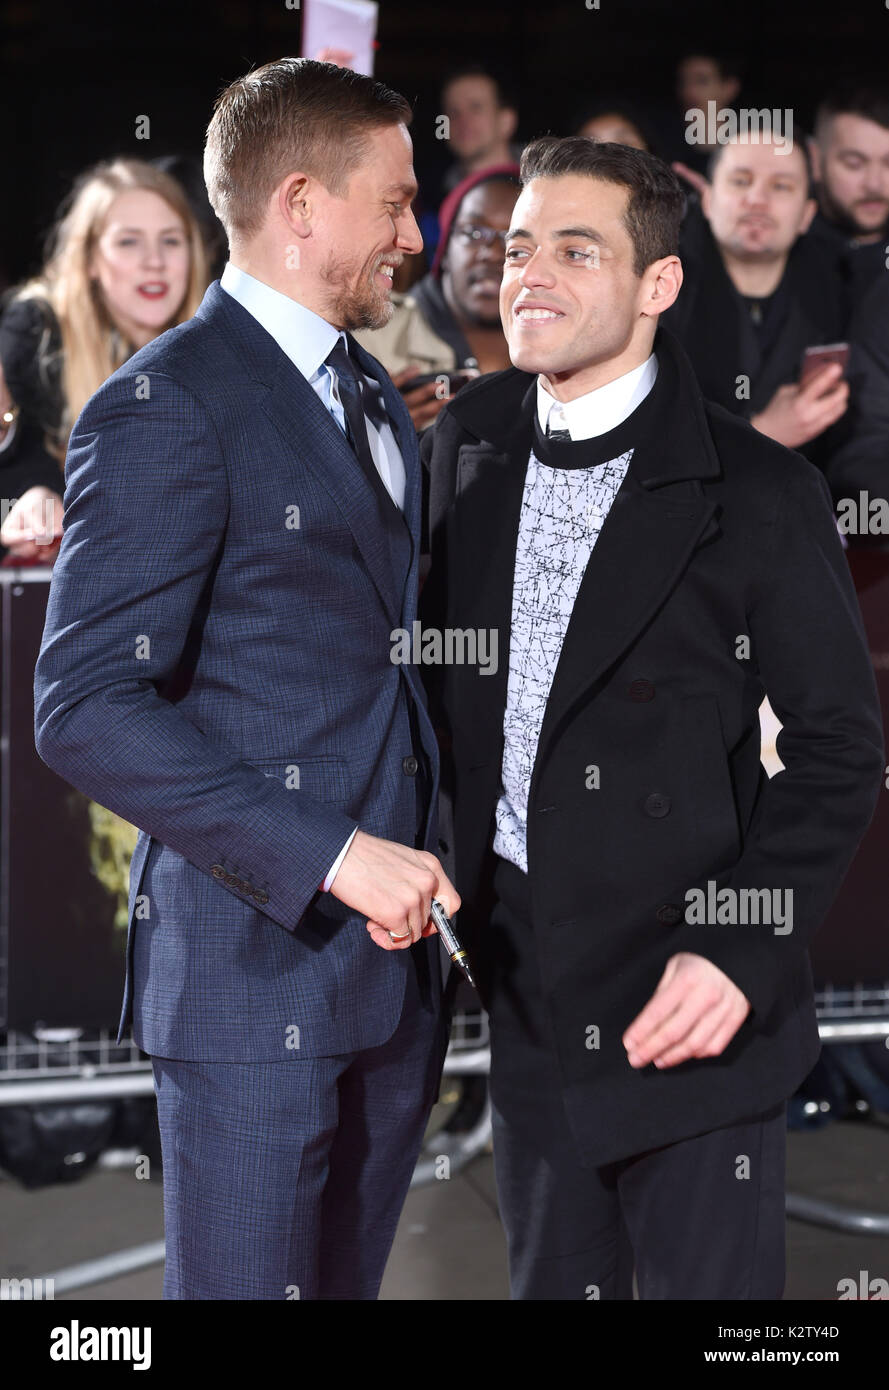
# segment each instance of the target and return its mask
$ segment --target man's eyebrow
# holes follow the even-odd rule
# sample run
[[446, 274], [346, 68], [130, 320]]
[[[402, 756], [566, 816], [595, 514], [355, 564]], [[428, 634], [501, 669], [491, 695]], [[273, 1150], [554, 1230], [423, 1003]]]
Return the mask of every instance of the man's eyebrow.
[[418, 191], [418, 183], [401, 183], [397, 182], [386, 186], [383, 190], [384, 193], [400, 192], [406, 197], [412, 200]]
[[[607, 246], [607, 238], [601, 233], [587, 226], [572, 227], [557, 229], [550, 234], [552, 240], [556, 240], [571, 237], [580, 237]], [[526, 229], [520, 227], [508, 230], [507, 240], [516, 239], [522, 239], [533, 240], [532, 233]]]

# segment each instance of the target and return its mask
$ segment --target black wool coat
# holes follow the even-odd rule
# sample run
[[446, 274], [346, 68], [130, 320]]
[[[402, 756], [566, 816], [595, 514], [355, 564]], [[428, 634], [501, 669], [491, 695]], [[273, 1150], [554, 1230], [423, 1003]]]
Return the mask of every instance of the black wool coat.
[[[550, 692], [530, 784], [527, 839], [530, 904], [544, 997], [555, 1039], [566, 1110], [586, 1163], [605, 1163], [755, 1115], [794, 1093], [820, 1053], [807, 944], [827, 912], [873, 813], [885, 763], [880, 709], [860, 613], [823, 477], [813, 465], [703, 398], [688, 360], [675, 338], [661, 326], [655, 340], [659, 379], [638, 410], [657, 409], [651, 442], [636, 450], [586, 566]], [[497, 629], [498, 671], [458, 663], [424, 668], [443, 751], [442, 855], [464, 902], [456, 921], [485, 988], [495, 806], [500, 792], [514, 561], [535, 398], [535, 376], [511, 368], [470, 382], [442, 411], [420, 446], [428, 472], [431, 567], [419, 608], [424, 628]], [[722, 1055], [665, 1068], [631, 1069], [620, 1037], [652, 995], [671, 956], [690, 951], [712, 960], [748, 996], [752, 1011]], [[714, 889], [741, 889], [792, 891], [792, 931], [778, 934], [770, 924], [687, 920], [688, 891]], [[777, 747], [786, 769], [769, 780], [761, 764], [759, 707], [766, 693], [784, 726]]]

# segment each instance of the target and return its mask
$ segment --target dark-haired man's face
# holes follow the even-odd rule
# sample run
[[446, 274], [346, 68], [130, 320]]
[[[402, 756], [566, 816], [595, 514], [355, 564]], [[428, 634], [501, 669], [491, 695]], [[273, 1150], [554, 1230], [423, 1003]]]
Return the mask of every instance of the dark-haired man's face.
[[715, 101], [718, 110], [731, 105], [741, 88], [737, 78], [723, 76], [715, 59], [705, 56], [689, 56], [680, 63], [677, 70], [676, 87], [678, 101], [683, 110], [694, 108], [706, 110], [708, 101]]
[[[669, 263], [677, 291], [682, 271], [675, 256], [651, 264], [641, 278], [634, 273], [634, 246], [624, 221], [629, 189], [582, 174], [533, 179], [523, 190], [515, 206], [507, 248], [500, 299], [501, 317], [513, 364], [523, 371], [541, 373], [561, 387], [560, 400], [574, 399], [638, 364], [628, 360], [651, 335], [652, 318], [676, 298], [658, 278], [660, 269]], [[652, 306], [652, 291], [659, 287], [660, 300]]]
[[462, 201], [452, 227], [442, 268], [442, 288], [446, 300], [458, 319], [485, 327], [500, 327], [499, 297], [504, 261], [503, 241], [499, 236], [491, 244], [469, 238], [468, 233], [475, 229], [488, 229], [506, 233], [509, 227], [518, 192], [516, 187], [504, 182], [492, 181], [471, 190]]
[[372, 129], [367, 136], [367, 150], [359, 168], [351, 176], [345, 197], [338, 198], [319, 192], [315, 230], [323, 256], [319, 275], [324, 299], [323, 316], [335, 325], [348, 330], [382, 328], [394, 312], [391, 300], [392, 274], [406, 254], [416, 254], [422, 247], [422, 238], [410, 206], [417, 189], [412, 163], [412, 146], [406, 126], [399, 124]]
[[496, 85], [492, 79], [482, 74], [454, 78], [443, 91], [443, 110], [449, 121], [449, 144], [455, 155], [465, 161], [481, 159], [488, 150], [493, 150], [505, 139], [510, 139], [516, 125], [515, 114], [511, 109], [499, 105]]
[[823, 143], [818, 144], [820, 195], [825, 215], [863, 236], [881, 232], [889, 218], [889, 131], [874, 121], [850, 114], [841, 114], [830, 120]]
[[770, 260], [786, 255], [798, 237], [807, 230], [816, 209], [814, 201], [808, 197], [808, 179], [804, 156], [797, 146], [787, 147], [771, 142], [740, 142], [728, 143], [720, 155], [710, 186], [704, 192], [702, 206], [719, 247], [742, 260]]

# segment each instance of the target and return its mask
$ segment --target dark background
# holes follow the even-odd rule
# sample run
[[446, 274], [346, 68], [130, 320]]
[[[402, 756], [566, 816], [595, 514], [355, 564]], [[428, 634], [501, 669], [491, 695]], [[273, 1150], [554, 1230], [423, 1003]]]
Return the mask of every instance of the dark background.
[[[653, 109], [672, 110], [672, 76], [678, 55], [717, 44], [741, 56], [747, 78], [743, 101], [752, 106], [793, 107], [795, 126], [809, 124], [816, 102], [830, 84], [845, 76], [889, 80], [889, 11], [884, 0], [745, 0], [745, 4], [677, 0], [600, 0], [600, 10], [587, 10], [585, 0], [518, 0], [498, 6], [485, 1], [426, 4], [413, 0], [381, 0], [376, 74], [415, 103], [413, 134], [418, 175], [432, 177], [447, 155], [434, 136], [441, 74], [451, 65], [475, 58], [498, 67], [516, 90], [523, 139], [547, 131], [568, 134], [574, 112], [604, 91], [622, 91]], [[124, 152], [144, 158], [179, 152], [200, 156], [203, 134], [218, 90], [251, 67], [299, 50], [301, 15], [282, 0], [164, 0], [126, 5], [84, 0], [71, 4], [0, 0], [0, 88], [3, 104], [2, 178], [0, 182], [0, 278], [13, 283], [39, 267], [44, 234], [76, 173], [97, 159]], [[138, 115], [151, 117], [151, 140], [134, 139]]]

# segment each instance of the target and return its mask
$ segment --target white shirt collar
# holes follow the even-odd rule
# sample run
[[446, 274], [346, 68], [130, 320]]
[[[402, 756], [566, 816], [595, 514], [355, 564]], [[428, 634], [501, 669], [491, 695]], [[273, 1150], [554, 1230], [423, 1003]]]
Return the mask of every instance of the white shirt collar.
[[603, 434], [615, 428], [632, 413], [650, 391], [656, 378], [658, 368], [656, 356], [652, 353], [644, 363], [603, 386], [595, 389], [567, 403], [558, 402], [544, 385], [540, 375], [537, 379], [537, 413], [541, 431], [545, 433], [552, 412], [551, 429], [568, 429], [573, 441], [582, 440]]
[[302, 374], [310, 381], [319, 372], [339, 337], [348, 351], [348, 345], [345, 333], [305, 306], [229, 262], [225, 266], [220, 278], [220, 285], [247, 310], [274, 339]]

